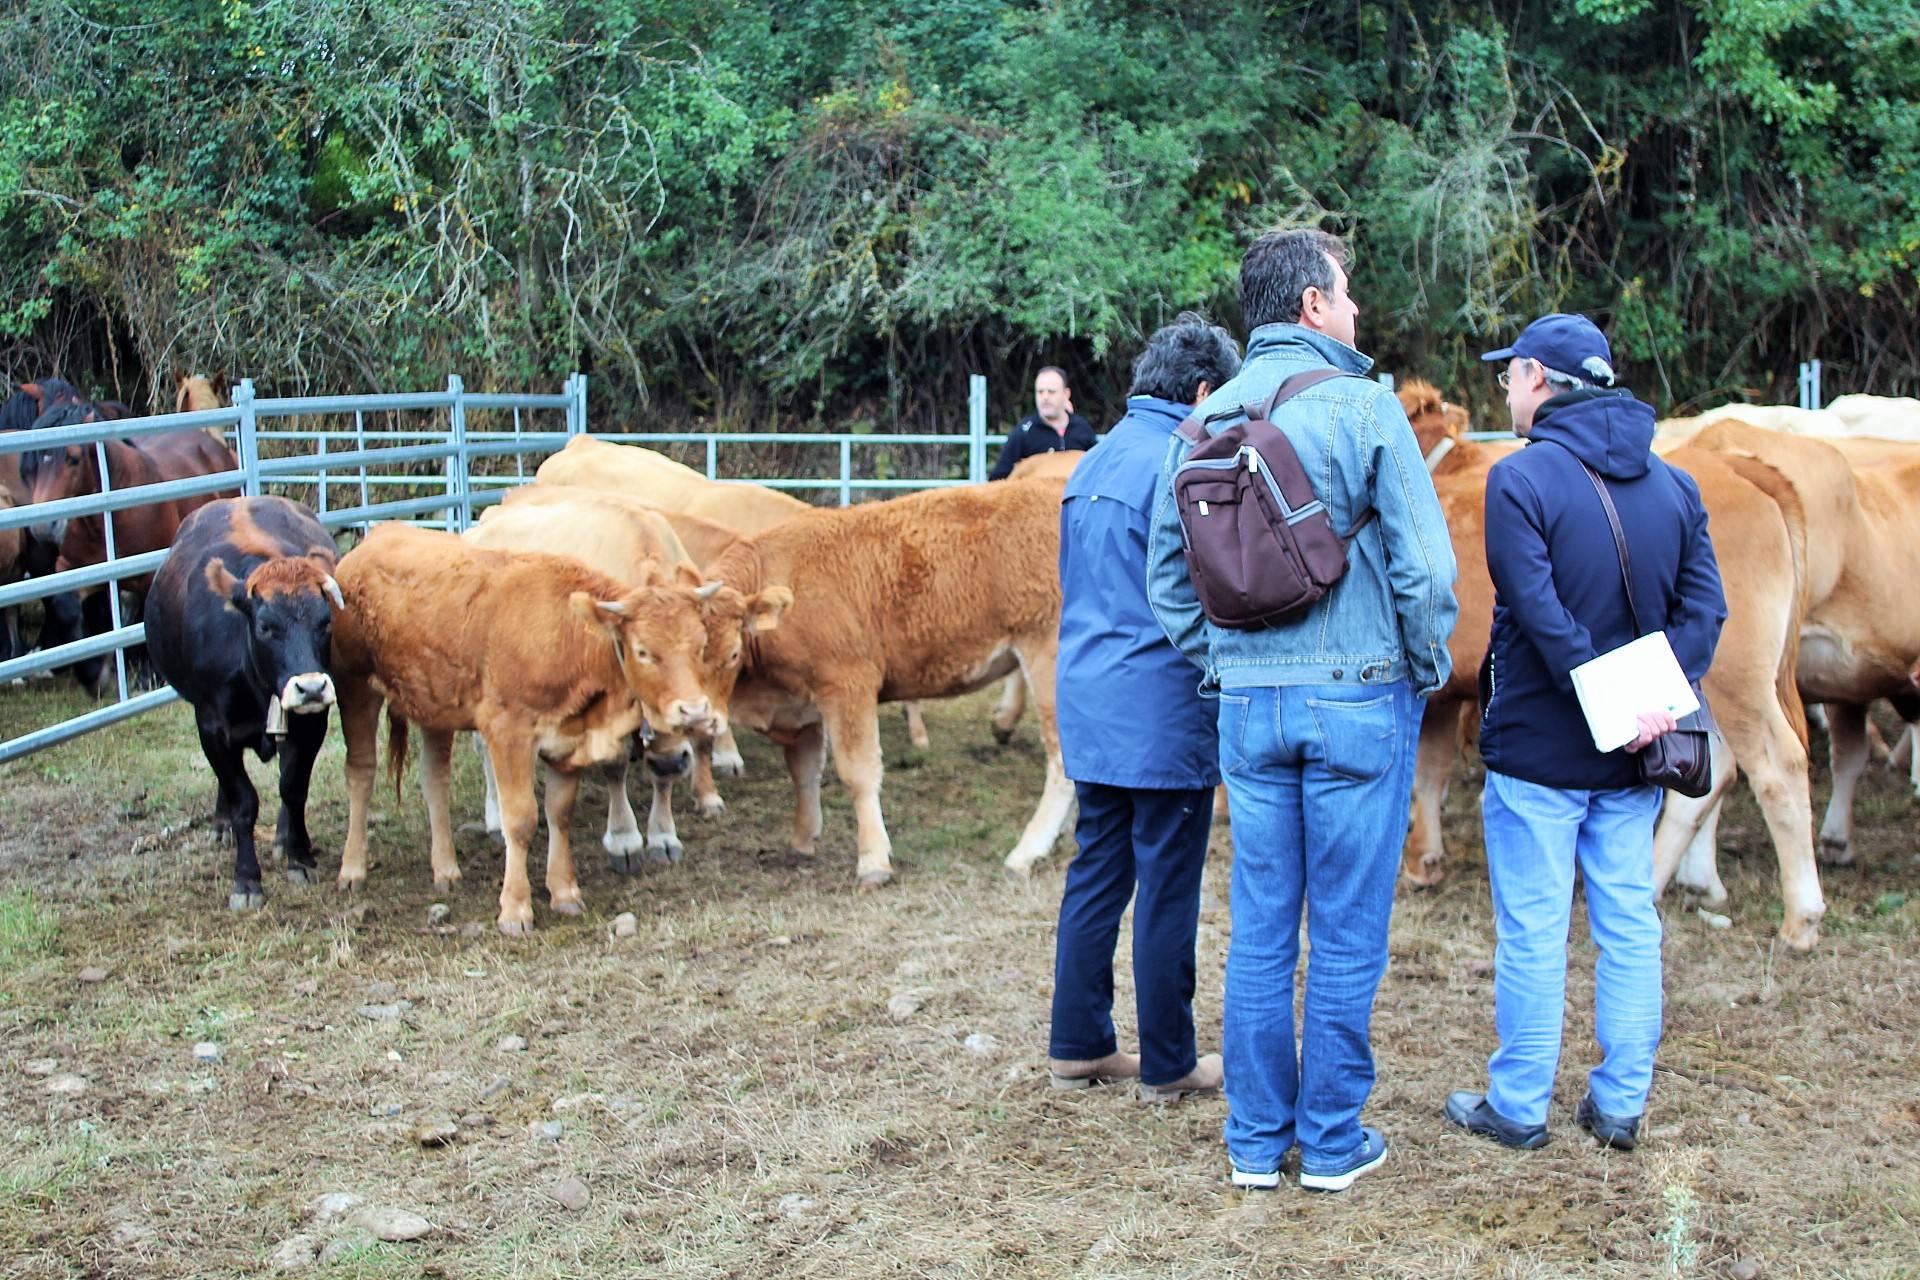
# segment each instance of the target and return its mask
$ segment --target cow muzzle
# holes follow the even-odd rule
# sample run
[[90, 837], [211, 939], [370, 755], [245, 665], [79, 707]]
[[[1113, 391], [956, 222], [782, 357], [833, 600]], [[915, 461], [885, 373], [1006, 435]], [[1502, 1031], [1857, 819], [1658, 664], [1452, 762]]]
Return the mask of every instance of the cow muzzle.
[[330, 676], [325, 673], [306, 673], [291, 677], [281, 691], [280, 702], [287, 713], [323, 712], [336, 703], [336, 692]]
[[711, 701], [703, 698], [696, 701], [675, 701], [667, 707], [667, 727], [676, 730], [705, 730], [714, 717]]

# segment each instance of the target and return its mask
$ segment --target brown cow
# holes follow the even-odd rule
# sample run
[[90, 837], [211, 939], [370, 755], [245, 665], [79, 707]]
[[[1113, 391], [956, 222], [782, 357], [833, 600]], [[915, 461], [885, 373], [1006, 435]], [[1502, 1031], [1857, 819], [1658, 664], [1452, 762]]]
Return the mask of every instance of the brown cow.
[[1719, 455], [1803, 516], [1805, 531], [1801, 550], [1806, 567], [1807, 603], [1801, 626], [1797, 678], [1804, 699], [1826, 704], [1835, 786], [1820, 835], [1823, 856], [1836, 863], [1850, 863], [1853, 788], [1867, 762], [1866, 706], [1884, 696], [1909, 720], [1920, 716], [1910, 674], [1920, 650], [1920, 605], [1911, 586], [1920, 576], [1920, 449], [1911, 446], [1903, 459], [1881, 441], [1856, 465], [1844, 444], [1770, 431], [1725, 419], [1701, 430], [1694, 443]]
[[1057, 450], [1028, 456], [1015, 465], [1007, 478], [1012, 480], [1035, 479], [1048, 479], [1063, 483], [1067, 480], [1088, 451], [1084, 450]]
[[838, 772], [853, 799], [858, 829], [858, 884], [867, 890], [891, 879], [891, 847], [878, 801], [882, 767], [875, 709], [880, 701], [951, 696], [977, 689], [1019, 667], [1032, 691], [1048, 756], [1044, 797], [1005, 865], [1022, 874], [1051, 849], [1068, 819], [1073, 794], [1060, 760], [1053, 710], [1054, 668], [1060, 597], [1056, 571], [1060, 489], [1055, 483], [1013, 481], [925, 492], [881, 503], [812, 512], [730, 546], [708, 572], [747, 592], [785, 583], [797, 598], [779, 630], [753, 641], [730, 707], [735, 721], [763, 731], [783, 745], [797, 796], [792, 848], [813, 854], [821, 825], [819, 785], [828, 740]]
[[[658, 567], [697, 589], [707, 640], [699, 658], [702, 682], [716, 700], [712, 732], [685, 734], [651, 727], [645, 753], [654, 798], [644, 836], [640, 831], [626, 791], [627, 760], [623, 757], [605, 766], [611, 801], [603, 844], [616, 871], [638, 871], [641, 852], [660, 861], [679, 861], [683, 849], [672, 818], [671, 793], [675, 779], [686, 773], [695, 751], [712, 757], [717, 734], [733, 746], [724, 711], [741, 666], [745, 634], [773, 629], [792, 597], [784, 587], [772, 588], [749, 599], [719, 583], [705, 583], [665, 514], [645, 504], [608, 491], [536, 484], [518, 489], [463, 536], [475, 546], [570, 555], [617, 580], [639, 585]], [[487, 824], [490, 832], [501, 829], [491, 763], [487, 761]], [[701, 808], [711, 816], [725, 809], [716, 792]]]
[[[1698, 847], [1712, 841], [1711, 815], [1734, 777], [1734, 764], [1745, 768], [1779, 856], [1785, 913], [1781, 936], [1802, 950], [1813, 945], [1824, 908], [1813, 863], [1804, 716], [1791, 676], [1798, 647], [1795, 626], [1802, 600], [1791, 517], [1765, 492], [1713, 455], [1684, 446], [1665, 455], [1668, 462], [1688, 472], [1699, 486], [1716, 545], [1740, 550], [1720, 557], [1729, 616], [1704, 687], [1731, 753], [1716, 750], [1714, 791], [1703, 801], [1670, 795], [1656, 837], [1656, 880], [1662, 885], [1679, 864], [1683, 884], [1697, 879]], [[1460, 421], [1428, 408], [1408, 415], [1430, 459], [1458, 561], [1460, 617], [1450, 640], [1454, 677], [1425, 707], [1417, 761], [1413, 814], [1402, 870], [1416, 885], [1438, 883], [1443, 855], [1440, 812], [1459, 742], [1477, 727], [1477, 674], [1491, 630], [1493, 590], [1486, 566], [1482, 516], [1487, 469], [1519, 445], [1461, 440]]]
[[583, 909], [567, 832], [582, 768], [622, 757], [643, 721], [681, 731], [705, 725], [713, 701], [700, 681], [697, 658], [707, 639], [695, 590], [685, 585], [624, 585], [568, 557], [477, 549], [454, 535], [397, 524], [380, 524], [340, 562], [335, 574], [345, 601], [333, 633], [332, 664], [347, 751], [350, 820], [338, 881], [343, 889], [358, 886], [366, 877], [367, 813], [373, 783], [377, 721], [382, 703], [389, 703], [390, 761], [396, 781], [404, 764], [407, 721], [425, 731], [421, 778], [429, 809], [433, 879], [442, 888], [458, 880], [449, 803], [450, 757], [455, 733], [476, 730], [486, 743], [498, 781], [507, 854], [498, 926], [511, 936], [533, 928], [526, 853], [536, 828], [532, 768], [536, 755], [547, 764], [545, 806], [549, 829], [547, 884], [554, 911], [576, 915]]

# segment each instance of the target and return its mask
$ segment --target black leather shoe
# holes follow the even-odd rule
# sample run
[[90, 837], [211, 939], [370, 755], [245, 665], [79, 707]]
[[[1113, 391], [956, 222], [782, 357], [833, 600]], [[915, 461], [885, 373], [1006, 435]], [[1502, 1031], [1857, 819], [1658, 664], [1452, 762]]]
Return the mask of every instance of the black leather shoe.
[[1584, 1096], [1577, 1109], [1576, 1120], [1579, 1126], [1590, 1133], [1600, 1144], [1624, 1151], [1632, 1151], [1637, 1144], [1637, 1131], [1641, 1116], [1623, 1117], [1611, 1116], [1599, 1110], [1589, 1095]]
[[1489, 1105], [1484, 1095], [1467, 1091], [1458, 1091], [1448, 1095], [1443, 1112], [1448, 1120], [1474, 1134], [1492, 1137], [1508, 1148], [1527, 1150], [1540, 1148], [1549, 1141], [1546, 1125], [1526, 1126], [1508, 1120]]

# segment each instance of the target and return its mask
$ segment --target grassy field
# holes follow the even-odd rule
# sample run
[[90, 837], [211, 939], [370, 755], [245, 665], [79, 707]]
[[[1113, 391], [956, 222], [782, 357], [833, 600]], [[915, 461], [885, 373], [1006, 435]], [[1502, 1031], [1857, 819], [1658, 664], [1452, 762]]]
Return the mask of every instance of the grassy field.
[[[1489, 907], [1473, 786], [1457, 786], [1447, 814], [1452, 874], [1437, 891], [1401, 894], [1375, 1027], [1380, 1079], [1368, 1116], [1394, 1144], [1389, 1164], [1345, 1196], [1234, 1192], [1226, 1185], [1219, 1099], [1148, 1109], [1120, 1089], [1051, 1093], [1043, 1065], [1061, 854], [1019, 883], [998, 868], [1039, 792], [1043, 758], [1031, 723], [1004, 750], [991, 744], [986, 696], [928, 707], [934, 748], [916, 761], [894, 714], [883, 721], [898, 882], [877, 895], [852, 893], [851, 814], [832, 783], [820, 857], [784, 853], [789, 791], [776, 749], [748, 735], [748, 778], [723, 782], [729, 814], [681, 820], [687, 861], [623, 879], [598, 854], [604, 789], [588, 784], [576, 823], [587, 915], [562, 920], [537, 897], [535, 937], [509, 942], [493, 932], [500, 859], [483, 835], [461, 837], [465, 881], [450, 897], [432, 892], [417, 790], [381, 795], [369, 889], [354, 899], [269, 878], [270, 905], [250, 915], [225, 910], [231, 856], [208, 840], [211, 780], [180, 707], [0, 768], [0, 1268], [5, 1277], [261, 1275], [284, 1246], [328, 1276], [1490, 1276], [1906, 1276], [1920, 1274], [1920, 840], [1905, 792], [1878, 774], [1862, 791], [1860, 867], [1826, 871], [1826, 936], [1810, 957], [1779, 952], [1772, 854], [1744, 791], [1723, 827], [1732, 927], [1714, 930], [1681, 902], [1668, 903], [1668, 1027], [1643, 1147], [1631, 1156], [1597, 1150], [1571, 1123], [1591, 1054], [1591, 946], [1576, 922], [1568, 1034], [1550, 1147], [1521, 1155], [1458, 1134], [1438, 1118], [1447, 1090], [1478, 1085], [1492, 1044]], [[1203, 901], [1199, 1019], [1203, 1042], [1217, 1044], [1229, 845], [1218, 829]], [[312, 823], [330, 873], [346, 815], [337, 735], [317, 773]], [[42, 722], [76, 697], [45, 686], [0, 694], [0, 732]], [[432, 1228], [412, 1243], [379, 1243], [353, 1222], [369, 1206], [414, 1212]], [[478, 770], [461, 751], [455, 813], [478, 817]], [[331, 1217], [314, 1204], [335, 1192], [365, 1201]], [[637, 915], [636, 936], [613, 937], [618, 912]], [[1123, 1043], [1133, 1019], [1122, 965]]]

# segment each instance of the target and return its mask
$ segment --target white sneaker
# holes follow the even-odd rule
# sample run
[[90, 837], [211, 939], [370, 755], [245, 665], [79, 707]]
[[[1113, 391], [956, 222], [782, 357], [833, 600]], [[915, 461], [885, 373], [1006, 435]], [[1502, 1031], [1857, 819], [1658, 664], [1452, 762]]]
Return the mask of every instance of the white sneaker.
[[1268, 1190], [1278, 1189], [1282, 1175], [1278, 1169], [1263, 1173], [1245, 1171], [1236, 1166], [1231, 1166], [1231, 1184], [1236, 1187], [1251, 1189]]

